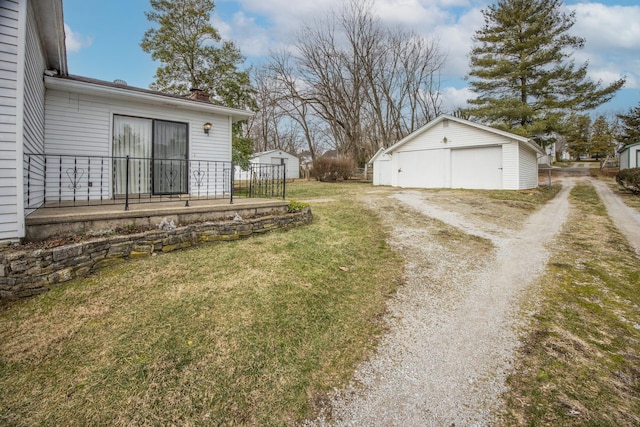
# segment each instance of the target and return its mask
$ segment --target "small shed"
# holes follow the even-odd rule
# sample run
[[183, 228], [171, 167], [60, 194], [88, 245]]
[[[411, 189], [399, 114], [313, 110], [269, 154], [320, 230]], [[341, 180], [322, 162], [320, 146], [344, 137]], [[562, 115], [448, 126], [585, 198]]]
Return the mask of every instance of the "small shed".
[[620, 165], [620, 169], [635, 168], [640, 167], [640, 142], [629, 144], [623, 147], [619, 151]]
[[298, 157], [281, 150], [271, 150], [263, 152], [254, 153], [249, 162], [256, 164], [276, 164], [274, 165], [282, 164], [286, 165], [286, 177], [296, 179], [300, 178], [300, 163]]
[[544, 151], [534, 142], [527, 138], [470, 121], [446, 115], [441, 115], [395, 144], [383, 151], [378, 151], [371, 160], [374, 168], [374, 185], [388, 185], [407, 188], [456, 188], [479, 189], [502, 189], [517, 190], [535, 188], [538, 184], [538, 157], [545, 156]]

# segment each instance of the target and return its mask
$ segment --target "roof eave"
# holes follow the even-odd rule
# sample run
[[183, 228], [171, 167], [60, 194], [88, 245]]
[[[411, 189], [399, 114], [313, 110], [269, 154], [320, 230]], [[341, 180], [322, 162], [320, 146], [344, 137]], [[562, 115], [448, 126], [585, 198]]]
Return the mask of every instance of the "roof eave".
[[100, 95], [121, 99], [134, 100], [196, 111], [206, 111], [211, 113], [230, 116], [234, 122], [248, 119], [254, 115], [252, 112], [195, 101], [187, 99], [182, 99], [157, 93], [140, 92], [124, 87], [114, 87], [88, 82], [62, 78], [45, 76], [45, 86], [50, 89], [73, 91], [89, 94]]
[[47, 69], [56, 69], [60, 75], [67, 75], [68, 71], [66, 51], [63, 10], [62, 0], [33, 0], [33, 6], [37, 22], [41, 33], [41, 37], [47, 62]]

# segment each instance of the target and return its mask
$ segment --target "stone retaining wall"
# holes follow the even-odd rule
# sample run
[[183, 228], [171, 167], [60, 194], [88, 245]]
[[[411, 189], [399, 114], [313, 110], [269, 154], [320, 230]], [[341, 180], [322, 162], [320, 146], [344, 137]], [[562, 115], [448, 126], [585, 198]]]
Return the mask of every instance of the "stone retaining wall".
[[10, 300], [34, 295], [45, 292], [54, 285], [82, 276], [127, 259], [146, 257], [156, 253], [163, 253], [207, 243], [234, 240], [278, 229], [287, 229], [307, 224], [313, 220], [310, 208], [306, 208], [300, 212], [267, 216], [239, 221], [212, 222], [188, 225], [169, 231], [150, 231], [132, 235], [105, 237], [84, 242], [46, 249], [29, 250], [17, 250], [10, 247], [0, 252], [0, 299]]

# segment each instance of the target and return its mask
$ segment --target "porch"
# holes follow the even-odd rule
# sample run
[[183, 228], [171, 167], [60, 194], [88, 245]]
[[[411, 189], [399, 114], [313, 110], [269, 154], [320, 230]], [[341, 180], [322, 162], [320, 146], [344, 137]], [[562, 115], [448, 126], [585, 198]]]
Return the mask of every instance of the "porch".
[[115, 232], [142, 230], [155, 228], [164, 219], [174, 222], [176, 226], [232, 218], [237, 214], [242, 217], [252, 217], [272, 212], [286, 212], [288, 203], [285, 199], [286, 171], [283, 165], [248, 164], [241, 168], [233, 163], [201, 159], [172, 159], [121, 157], [25, 154], [26, 207], [25, 228], [27, 242], [80, 235], [97, 236]]
[[233, 204], [229, 203], [229, 199], [190, 200], [188, 205], [171, 201], [160, 201], [153, 203], [131, 203], [126, 211], [124, 200], [118, 203], [97, 205], [58, 207], [41, 207], [26, 217], [26, 241], [40, 241], [53, 238], [65, 238], [82, 235], [89, 236], [101, 236], [121, 230], [127, 231], [153, 229], [165, 219], [169, 222], [173, 221], [176, 226], [227, 219], [232, 219], [236, 214], [243, 218], [247, 218], [275, 213], [287, 213], [288, 201], [281, 199], [260, 199], [240, 198], [234, 200]]

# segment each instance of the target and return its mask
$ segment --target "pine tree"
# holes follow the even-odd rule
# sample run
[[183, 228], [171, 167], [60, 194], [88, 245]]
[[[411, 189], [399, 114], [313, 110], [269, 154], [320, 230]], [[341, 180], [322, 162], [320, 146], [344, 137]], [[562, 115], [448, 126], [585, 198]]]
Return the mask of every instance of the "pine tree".
[[589, 153], [591, 148], [591, 121], [590, 116], [582, 115], [580, 116], [573, 116], [569, 117], [564, 125], [564, 134], [566, 143], [570, 153], [573, 158], [578, 158]]
[[627, 114], [622, 114], [616, 115], [620, 120], [621, 131], [618, 137], [619, 141], [626, 145], [640, 142], [640, 106], [633, 108], [629, 110]]
[[591, 142], [590, 155], [596, 155], [598, 159], [604, 160], [609, 155], [614, 154], [615, 146], [614, 136], [610, 125], [605, 117], [601, 115], [596, 118], [591, 128]]
[[[256, 109], [256, 103], [248, 72], [237, 68], [245, 59], [233, 42], [222, 40], [218, 32], [210, 23], [210, 16], [215, 7], [213, 0], [150, 0], [152, 11], [146, 13], [147, 20], [159, 25], [145, 32], [141, 45], [142, 49], [162, 64], [156, 70], [155, 81], [151, 84], [151, 88], [162, 92], [180, 95], [187, 95], [190, 89], [199, 89], [210, 94], [213, 101], [230, 107]], [[242, 135], [243, 131], [242, 123], [234, 123], [232, 132], [233, 138], [233, 161], [243, 163], [248, 161], [252, 150], [246, 148], [251, 145]]]
[[211, 93], [213, 100], [228, 106], [239, 108], [253, 107], [255, 103], [248, 73], [237, 68], [245, 59], [233, 42], [222, 40], [218, 32], [210, 23], [210, 16], [216, 6], [212, 0], [150, 0], [152, 11], [145, 13], [148, 20], [158, 25], [145, 32], [141, 45], [144, 51], [151, 54], [152, 59], [160, 62], [151, 89], [178, 95], [188, 94], [190, 89], [195, 88]]
[[608, 101], [624, 83], [624, 78], [604, 87], [601, 82], [593, 82], [587, 78], [587, 63], [576, 68], [572, 59], [572, 50], [583, 48], [584, 39], [567, 34], [575, 21], [574, 13], [568, 14], [561, 11], [562, 2], [555, 0], [499, 0], [497, 4], [489, 6], [483, 13], [485, 23], [482, 29], [476, 31], [470, 57], [470, 87], [478, 96], [469, 102], [472, 106], [466, 111], [470, 116], [497, 127], [529, 137], [539, 136], [558, 129], [563, 118], [571, 113], [588, 111]]

